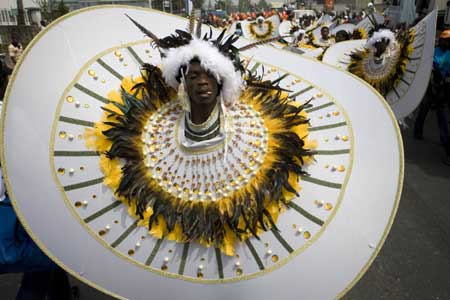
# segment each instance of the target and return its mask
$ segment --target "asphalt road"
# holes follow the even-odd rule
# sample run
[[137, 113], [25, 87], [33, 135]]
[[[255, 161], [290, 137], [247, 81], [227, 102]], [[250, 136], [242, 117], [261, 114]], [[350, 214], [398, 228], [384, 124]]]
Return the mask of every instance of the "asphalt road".
[[[403, 132], [403, 136], [405, 148], [405, 181], [400, 205], [395, 222], [381, 252], [365, 275], [342, 300], [446, 300], [450, 299], [450, 168], [442, 163], [443, 151], [439, 143], [437, 124], [433, 111], [426, 121], [423, 141], [415, 140], [412, 136], [412, 121], [408, 122], [411, 126]], [[0, 275], [0, 300], [13, 300], [20, 284], [21, 274]], [[106, 300], [111, 298], [74, 280], [74, 284], [78, 286], [80, 291], [80, 299]]]

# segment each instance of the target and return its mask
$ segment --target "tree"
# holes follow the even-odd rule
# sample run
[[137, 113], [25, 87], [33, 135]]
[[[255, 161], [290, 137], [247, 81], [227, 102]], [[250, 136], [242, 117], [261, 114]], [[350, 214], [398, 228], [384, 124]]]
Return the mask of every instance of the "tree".
[[193, 8], [196, 9], [201, 9], [203, 7], [204, 3], [205, 0], [195, 0], [191, 1], [193, 2]]
[[25, 13], [24, 9], [23, 0], [17, 0], [17, 8], [18, 12], [17, 19], [17, 24], [20, 25], [25, 25]]
[[216, 0], [215, 4], [215, 8], [219, 10], [226, 10], [226, 1], [224, 0]]
[[239, 0], [238, 3], [238, 11], [241, 12], [245, 12], [249, 11], [251, 5], [251, 1], [249, 0]]
[[58, 6], [56, 12], [56, 17], [58, 18], [68, 13], [69, 11], [69, 9], [65, 4], [63, 0], [59, 0], [61, 1], [58, 4]]
[[209, 0], [208, 5], [208, 10], [212, 10], [212, 5], [211, 0]]
[[257, 4], [258, 9], [263, 10], [265, 10], [269, 8], [269, 5], [267, 1], [265, 0], [259, 0], [258, 5]]
[[50, 4], [48, 0], [32, 0], [40, 9], [42, 17], [44, 20], [51, 21], [51, 13]]

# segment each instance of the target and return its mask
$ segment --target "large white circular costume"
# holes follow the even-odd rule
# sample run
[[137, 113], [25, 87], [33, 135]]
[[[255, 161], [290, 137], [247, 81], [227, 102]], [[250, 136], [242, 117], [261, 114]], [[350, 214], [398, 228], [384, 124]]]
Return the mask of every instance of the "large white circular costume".
[[398, 38], [393, 38], [383, 57], [381, 62], [375, 62], [371, 48], [371, 40], [377, 40], [376, 36], [368, 40], [355, 40], [342, 42], [332, 46], [325, 53], [322, 61], [347, 70], [362, 78], [371, 84], [384, 95], [398, 119], [403, 119], [412, 113], [420, 103], [427, 88], [431, 72], [434, 49], [437, 11], [435, 10], [409, 30], [407, 39], [400, 42]]
[[240, 21], [242, 28], [244, 37], [253, 40], [261, 41], [269, 38], [273, 38], [278, 36], [278, 28], [280, 24], [280, 17], [276, 14], [270, 17], [266, 18], [260, 16], [254, 21]]
[[[127, 7], [102, 7], [75, 12], [55, 22], [37, 37], [25, 52], [8, 89], [3, 118], [3, 141], [2, 164], [9, 193], [20, 218], [29, 233], [48, 255], [71, 274], [100, 290], [119, 298], [136, 299], [204, 299], [220, 298], [249, 299], [292, 299], [300, 296], [306, 299], [333, 299], [343, 296], [366, 271], [382, 246], [394, 218], [401, 192], [403, 176], [403, 148], [395, 118], [381, 96], [361, 80], [329, 66], [271, 47], [263, 46], [241, 55], [248, 58], [248, 69], [268, 80], [278, 81], [280, 87], [289, 90], [289, 97], [301, 105], [311, 100], [306, 112], [310, 121], [307, 140], [316, 142], [314, 160], [304, 169], [310, 174], [300, 177], [300, 197], [294, 196], [285, 209], [277, 212], [276, 228], [258, 233], [260, 239], [250, 238], [233, 244], [234, 254], [195, 242], [181, 243], [148, 231], [133, 214], [127, 204], [116, 199], [107, 180], [114, 180], [100, 166], [103, 155], [86, 146], [85, 133], [105, 116], [104, 108], [115, 97], [124, 79], [131, 77], [128, 84], [139, 77], [141, 63], [161, 64], [160, 55], [125, 16], [127, 14], [161, 38], [170, 34], [176, 29], [187, 27], [185, 19], [150, 10]], [[236, 177], [237, 182], [256, 180], [254, 171], [267, 161], [265, 143], [272, 143], [263, 137], [273, 128], [254, 105], [239, 103], [228, 110], [230, 136], [216, 148], [187, 150], [177, 142], [180, 109], [175, 102], [162, 106], [147, 121], [143, 153], [152, 174], [179, 171], [180, 179], [208, 178], [201, 173], [208, 169], [211, 175], [220, 176], [235, 162], [237, 171], [246, 166]], [[175, 187], [178, 176], [171, 179], [157, 178], [167, 193], [179, 191], [208, 204], [214, 197], [194, 191], [185, 180]], [[179, 163], [181, 157], [192, 162], [191, 168]], [[212, 193], [219, 197], [228, 191], [215, 188]], [[240, 40], [235, 43], [241, 48], [249, 42]], [[223, 154], [222, 146], [231, 146], [232, 150]], [[140, 103], [130, 98], [130, 103]]]

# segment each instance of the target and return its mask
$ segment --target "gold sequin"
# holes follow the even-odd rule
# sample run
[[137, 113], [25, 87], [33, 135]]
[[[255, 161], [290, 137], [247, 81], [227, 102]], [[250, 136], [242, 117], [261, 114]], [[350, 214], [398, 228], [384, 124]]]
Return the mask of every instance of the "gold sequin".
[[89, 108], [91, 106], [89, 104], [85, 104], [84, 106], [85, 108]]
[[74, 206], [78, 208], [82, 206], [82, 202], [80, 201], [76, 201], [74, 205], [76, 205]]
[[128, 255], [132, 256], [133, 255], [135, 254], [135, 251], [131, 249], [129, 250], [128, 251]]
[[157, 167], [156, 170], [157, 173], [161, 173], [162, 169], [161, 167]]
[[253, 152], [252, 156], [255, 158], [259, 156], [259, 153], [255, 151], [256, 152]]
[[309, 239], [311, 236], [310, 232], [309, 231], [305, 231], [303, 234], [303, 236], [305, 239]]
[[57, 172], [61, 175], [64, 175], [65, 173], [65, 168], [58, 168]]
[[103, 236], [107, 233], [106, 232], [105, 230], [101, 230], [97, 233], [101, 236]]
[[117, 49], [114, 53], [115, 56], [117, 57], [121, 57], [122, 55], [122, 53], [118, 50]]
[[72, 103], [74, 100], [75, 99], [71, 96], [67, 96], [66, 99], [66, 100], [68, 103]]
[[156, 151], [156, 149], [155, 145], [151, 145], [149, 148], [150, 151], [152, 152]]
[[197, 274], [197, 278], [203, 278], [204, 276], [205, 275], [201, 272], [198, 272]]
[[168, 268], [168, 266], [167, 265], [163, 265], [161, 268], [162, 271], [166, 271]]
[[323, 94], [319, 93], [314, 96], [318, 98], [319, 98], [323, 97]]
[[348, 141], [349, 139], [349, 137], [345, 135], [341, 137], [342, 141]]
[[269, 247], [269, 243], [265, 242], [267, 243], [264, 243], [265, 248], [266, 247]]
[[81, 139], [79, 140], [83, 139], [83, 135], [81, 134], [79, 134], [78, 137], [78, 139]]
[[261, 145], [261, 141], [260, 140], [256, 140], [254, 143], [255, 146], [258, 147]]
[[296, 223], [295, 225], [294, 223], [292, 226], [293, 229], [296, 229], [297, 227]]
[[64, 131], [60, 131], [59, 133], [59, 137], [63, 139], [65, 139], [67, 135], [68, 134]]
[[274, 261], [274, 263], [278, 262], [279, 258], [278, 255], [272, 255], [271, 259], [273, 263]]
[[154, 163], [155, 162], [158, 160], [156, 156], [152, 156], [151, 159]]
[[332, 113], [334, 114], [332, 115], [336, 116], [340, 115], [340, 112], [338, 111], [336, 111]]
[[90, 69], [88, 72], [89, 76], [93, 77], [97, 75], [96, 74], [94, 70]]
[[345, 171], [345, 167], [342, 165], [341, 165], [336, 169], [340, 172], [344, 172]]
[[326, 203], [324, 208], [326, 208], [324, 209], [328, 211], [332, 210], [333, 207], [331, 203]]
[[243, 274], [243, 270], [241, 268], [237, 268], [236, 270], [236, 274], [239, 276], [241, 276]]
[[249, 166], [253, 167], [256, 163], [254, 162], [256, 161], [250, 161], [249, 164]]
[[247, 169], [244, 170], [245, 175], [246, 174], [250, 174], [251, 172], [251, 170], [247, 168]]
[[124, 63], [123, 66], [127, 67], [129, 65], [126, 63]]

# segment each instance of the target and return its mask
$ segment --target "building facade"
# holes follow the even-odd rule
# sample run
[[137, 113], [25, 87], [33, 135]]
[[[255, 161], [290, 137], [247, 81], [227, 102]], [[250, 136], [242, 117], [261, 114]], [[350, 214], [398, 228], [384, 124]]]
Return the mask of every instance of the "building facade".
[[[17, 13], [18, 15], [17, 6], [17, 0], [0, 0], [0, 25], [17, 25]], [[31, 0], [23, 0], [24, 4], [25, 14], [25, 21], [26, 25], [38, 24], [41, 19], [40, 8]]]
[[[152, 0], [65, 0], [64, 2], [66, 5], [70, 10], [74, 10], [87, 7], [99, 5], [125, 5], [141, 7], [149, 7], [150, 5], [150, 1]], [[53, 0], [56, 1], [58, 0]]]

